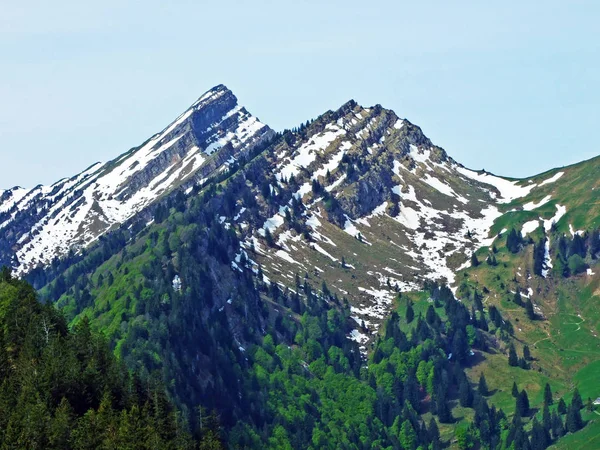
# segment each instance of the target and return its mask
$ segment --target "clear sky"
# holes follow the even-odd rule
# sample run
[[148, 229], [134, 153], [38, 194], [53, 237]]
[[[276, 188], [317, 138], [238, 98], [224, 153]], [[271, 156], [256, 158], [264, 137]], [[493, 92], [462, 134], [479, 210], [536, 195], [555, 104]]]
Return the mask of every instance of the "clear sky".
[[76, 174], [94, 162], [109, 160], [143, 141], [169, 123], [205, 91], [219, 83], [226, 84], [252, 113], [277, 130], [294, 126], [352, 98], [365, 106], [379, 103], [422, 127], [426, 135], [466, 166], [515, 177], [526, 176], [600, 154], [597, 136], [600, 120], [600, 2], [590, 1], [354, 1], [142, 1], [4, 0], [0, 10], [0, 187], [47, 185], [60, 178]]

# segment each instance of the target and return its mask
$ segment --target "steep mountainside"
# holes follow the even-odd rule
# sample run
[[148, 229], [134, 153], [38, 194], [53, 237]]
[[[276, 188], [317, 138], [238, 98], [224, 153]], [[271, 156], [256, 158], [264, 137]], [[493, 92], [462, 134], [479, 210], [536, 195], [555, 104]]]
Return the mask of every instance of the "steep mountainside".
[[[220, 86], [208, 92], [163, 132], [108, 164], [92, 168], [71, 180], [27, 192], [15, 189], [1, 193], [0, 226], [8, 232], [0, 244], [3, 261], [9, 261], [37, 287], [45, 301], [57, 302], [73, 325], [86, 318], [109, 339], [117, 356], [148, 380], [158, 372], [175, 402], [191, 418], [203, 418], [199, 404], [219, 412], [231, 448], [441, 448], [441, 441], [453, 448], [545, 448], [554, 443], [594, 448], [587, 440], [599, 426], [591, 409], [581, 417], [582, 404], [576, 387], [592, 399], [600, 396], [591, 374], [600, 361], [600, 317], [595, 310], [600, 297], [599, 158], [519, 181], [463, 167], [430, 141], [417, 126], [378, 105], [366, 109], [352, 101], [292, 130], [276, 133], [249, 115], [226, 88]], [[46, 252], [50, 242], [58, 242], [56, 251]]]
[[0, 264], [13, 264], [21, 274], [39, 264], [46, 264], [56, 257], [65, 256], [70, 250], [85, 247], [112, 228], [124, 222], [156, 200], [180, 186], [197, 184], [226, 169], [242, 155], [246, 155], [255, 145], [272, 136], [273, 132], [239, 105], [233, 93], [223, 86], [217, 86], [200, 97], [194, 104], [167, 127], [140, 146], [107, 163], [97, 163], [75, 177], [61, 180], [50, 186], [38, 186], [30, 190], [15, 188], [0, 192], [0, 229], [4, 236], [0, 246]]

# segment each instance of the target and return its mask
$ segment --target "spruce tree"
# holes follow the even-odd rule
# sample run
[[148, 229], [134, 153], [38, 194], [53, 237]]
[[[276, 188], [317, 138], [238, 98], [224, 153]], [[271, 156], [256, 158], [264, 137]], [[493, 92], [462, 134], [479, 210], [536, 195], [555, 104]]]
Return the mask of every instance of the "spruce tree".
[[445, 388], [441, 385], [439, 385], [436, 390], [436, 396], [435, 400], [437, 413], [440, 423], [452, 423], [453, 419], [450, 408], [447, 403], [446, 392]]
[[478, 386], [478, 391], [480, 395], [485, 397], [489, 395], [489, 392], [486, 380], [484, 375], [483, 372], [480, 375]]
[[472, 267], [476, 267], [480, 264], [478, 259], [474, 251], [471, 256], [471, 265]]
[[434, 305], [429, 305], [427, 310], [426, 313], [426, 322], [430, 325], [434, 325], [437, 321], [436, 319], [437, 315], [433, 306]]
[[532, 450], [545, 450], [549, 446], [550, 442], [549, 437], [546, 431], [542, 425], [538, 421], [536, 417], [534, 417], [532, 425], [531, 436], [531, 446]]
[[571, 404], [578, 410], [580, 410], [583, 408], [583, 404], [581, 396], [578, 390], [578, 388], [576, 388], [574, 392]]
[[472, 389], [468, 380], [465, 376], [460, 384], [459, 389], [459, 400], [461, 406], [470, 408], [473, 403], [473, 394]]
[[459, 329], [455, 332], [452, 343], [452, 347], [453, 359], [462, 364], [466, 359], [468, 350], [468, 342], [463, 329]]
[[521, 417], [525, 417], [529, 415], [529, 401], [527, 393], [525, 389], [521, 391], [517, 397], [516, 402], [516, 410], [518, 410]]
[[568, 409], [567, 413], [566, 422], [566, 428], [569, 432], [573, 433], [577, 431], [583, 427], [583, 422], [581, 416], [580, 409], [572, 402]]
[[548, 406], [553, 404], [552, 392], [549, 383], [547, 383], [545, 384], [544, 393], [544, 405], [548, 405]]
[[405, 317], [407, 323], [411, 323], [413, 321], [414, 317], [414, 311], [411, 300], [407, 299], [407, 305]]
[[519, 392], [516, 382], [513, 382], [512, 391], [512, 395], [515, 399], [518, 396]]
[[557, 410], [560, 415], [562, 415], [566, 414], [567, 410], [567, 407], [565, 402], [563, 398], [561, 398], [557, 406]]
[[509, 351], [508, 362], [509, 366], [515, 367], [518, 366], [518, 357], [515, 349], [513, 344], [511, 343], [509, 347]]
[[565, 432], [564, 425], [560, 415], [555, 411], [554, 411], [552, 415], [552, 435], [554, 439], [558, 439], [563, 436], [564, 436]]
[[542, 423], [544, 430], [549, 434], [552, 429], [552, 421], [548, 405], [544, 405], [543, 409], [542, 418]]
[[271, 232], [269, 228], [265, 228], [265, 240], [267, 244], [269, 247], [273, 247], [275, 244], [274, 239]]
[[433, 417], [429, 421], [428, 433], [429, 437], [429, 441], [431, 442], [432, 450], [437, 450], [441, 448], [440, 435], [439, 429], [437, 423]]
[[511, 253], [517, 253], [519, 250], [519, 248], [521, 241], [520, 233], [517, 233], [517, 232], [513, 227], [508, 234], [507, 238], [506, 245], [508, 249]]

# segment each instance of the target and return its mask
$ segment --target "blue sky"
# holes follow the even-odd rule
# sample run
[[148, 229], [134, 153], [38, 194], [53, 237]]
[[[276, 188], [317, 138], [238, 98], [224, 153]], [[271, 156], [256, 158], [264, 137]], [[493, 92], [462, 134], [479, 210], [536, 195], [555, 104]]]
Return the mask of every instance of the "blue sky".
[[0, 29], [0, 187], [44, 185], [79, 172], [96, 161], [110, 160], [163, 128], [208, 88], [225, 83], [251, 112], [276, 129], [294, 126], [352, 98], [365, 106], [381, 104], [422, 127], [426, 135], [464, 165], [508, 176], [523, 177], [600, 154], [596, 133], [600, 119], [600, 1], [497, 2], [305, 1], [172, 1], [23, 1], [3, 2]]

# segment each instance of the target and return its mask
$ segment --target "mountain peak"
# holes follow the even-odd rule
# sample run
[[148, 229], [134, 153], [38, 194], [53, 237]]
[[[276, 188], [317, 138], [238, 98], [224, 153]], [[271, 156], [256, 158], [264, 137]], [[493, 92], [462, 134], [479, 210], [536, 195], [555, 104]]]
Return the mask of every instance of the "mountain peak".
[[[74, 177], [62, 179], [50, 186], [38, 186], [30, 190], [19, 189], [0, 192], [0, 229], [9, 237], [0, 249], [0, 264], [17, 264], [21, 273], [41, 264], [48, 264], [54, 257], [64, 255], [72, 248], [85, 247], [109, 230], [124, 223], [144, 210], [157, 200], [180, 188], [187, 192], [196, 184], [203, 183], [209, 178], [227, 170], [237, 160], [273, 134], [272, 130], [238, 104], [237, 99], [227, 87], [221, 84], [207, 91], [195, 102], [164, 129], [139, 146], [132, 149], [106, 164], [96, 164]], [[16, 262], [11, 255], [16, 250]]]
[[210, 103], [222, 97], [232, 97], [237, 104], [237, 99], [234, 95], [232, 91], [222, 84], [219, 84], [210, 89], [205, 92], [192, 104], [192, 108], [196, 107], [200, 105], [205, 105]]

